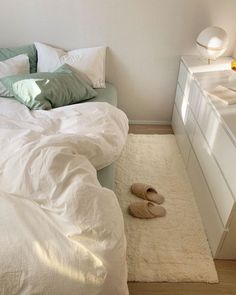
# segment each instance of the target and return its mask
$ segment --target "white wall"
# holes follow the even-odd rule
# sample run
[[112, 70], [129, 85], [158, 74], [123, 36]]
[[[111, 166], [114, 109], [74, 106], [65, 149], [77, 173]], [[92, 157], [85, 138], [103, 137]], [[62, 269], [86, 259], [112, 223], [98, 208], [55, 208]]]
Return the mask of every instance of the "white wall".
[[227, 54], [231, 54], [236, 35], [236, 0], [6, 0], [0, 0], [1, 13], [0, 22], [0, 46], [12, 46], [24, 44], [37, 40], [70, 49], [74, 48], [101, 45], [106, 45], [110, 47], [107, 63], [107, 78], [117, 86], [119, 94], [119, 107], [123, 109], [131, 120], [160, 121], [169, 121], [171, 118], [179, 60], [180, 55], [196, 53], [194, 43], [197, 34], [204, 28], [210, 25], [217, 25], [222, 27], [228, 32], [231, 40]]

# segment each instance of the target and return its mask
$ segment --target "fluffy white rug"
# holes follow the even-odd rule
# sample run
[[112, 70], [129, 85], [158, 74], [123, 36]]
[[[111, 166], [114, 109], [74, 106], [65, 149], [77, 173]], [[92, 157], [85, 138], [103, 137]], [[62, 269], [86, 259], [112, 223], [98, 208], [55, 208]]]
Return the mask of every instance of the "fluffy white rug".
[[[125, 148], [120, 158], [116, 163], [116, 193], [123, 211], [127, 238], [127, 249], [129, 276], [129, 281], [161, 282], [165, 281], [172, 282], [207, 282], [214, 283], [218, 282], [218, 278], [207, 240], [194, 198], [190, 182], [187, 176], [185, 168], [175, 140], [174, 135], [137, 135], [129, 134]], [[163, 204], [167, 211], [167, 215], [161, 218], [157, 218], [150, 220], [143, 220], [131, 217], [127, 211], [128, 205], [132, 202], [141, 200], [130, 193], [130, 185], [135, 182], [144, 182], [152, 185], [164, 195], [166, 200]]]

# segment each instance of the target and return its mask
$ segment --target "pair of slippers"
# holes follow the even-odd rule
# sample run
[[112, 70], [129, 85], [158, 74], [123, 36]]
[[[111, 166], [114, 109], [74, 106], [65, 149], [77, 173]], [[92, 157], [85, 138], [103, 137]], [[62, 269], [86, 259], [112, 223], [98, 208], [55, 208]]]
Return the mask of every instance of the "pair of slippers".
[[131, 187], [131, 192], [138, 197], [144, 199], [144, 201], [142, 202], [135, 202], [130, 204], [128, 208], [128, 211], [131, 216], [138, 218], [149, 219], [157, 217], [162, 217], [166, 215], [166, 211], [164, 207], [160, 206], [164, 201], [164, 197], [160, 194], [151, 186], [146, 184], [140, 183], [134, 183]]

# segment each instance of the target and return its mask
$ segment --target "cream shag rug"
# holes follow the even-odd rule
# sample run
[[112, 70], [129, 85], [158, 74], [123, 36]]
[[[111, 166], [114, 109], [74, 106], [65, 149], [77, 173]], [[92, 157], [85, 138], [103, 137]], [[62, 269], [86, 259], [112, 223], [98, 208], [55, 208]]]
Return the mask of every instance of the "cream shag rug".
[[[129, 134], [126, 145], [120, 158], [116, 163], [116, 193], [120, 203], [124, 216], [127, 241], [127, 253], [129, 276], [129, 281], [160, 282], [166, 281], [171, 282], [206, 282], [215, 283], [219, 281], [201, 220], [194, 198], [190, 182], [186, 173], [185, 167], [176, 143], [174, 135], [137, 135]], [[130, 185], [135, 182], [144, 182], [152, 185], [165, 196], [165, 202], [163, 204], [167, 211], [167, 215], [161, 218], [157, 218], [150, 220], [143, 220], [131, 217], [127, 211], [129, 203], [142, 200], [130, 194]]]

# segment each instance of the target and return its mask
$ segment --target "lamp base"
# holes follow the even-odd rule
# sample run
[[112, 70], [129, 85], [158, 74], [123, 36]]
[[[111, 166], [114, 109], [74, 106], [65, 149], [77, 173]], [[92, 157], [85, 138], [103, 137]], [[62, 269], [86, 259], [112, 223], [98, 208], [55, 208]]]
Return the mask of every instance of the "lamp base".
[[209, 66], [212, 62], [216, 61], [216, 57], [215, 59], [213, 58], [209, 58], [208, 57], [207, 62]]

